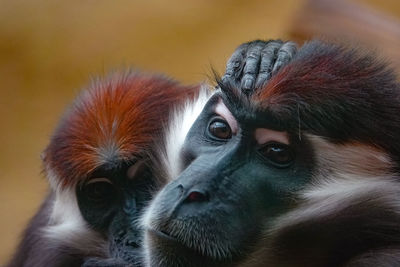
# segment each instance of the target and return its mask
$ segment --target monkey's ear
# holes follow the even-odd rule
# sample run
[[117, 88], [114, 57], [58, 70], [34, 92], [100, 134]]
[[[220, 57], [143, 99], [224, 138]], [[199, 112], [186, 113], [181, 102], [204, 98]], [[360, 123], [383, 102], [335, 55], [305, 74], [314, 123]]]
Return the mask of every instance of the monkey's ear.
[[46, 158], [46, 151], [42, 151], [40, 154], [40, 158], [42, 162], [44, 162]]

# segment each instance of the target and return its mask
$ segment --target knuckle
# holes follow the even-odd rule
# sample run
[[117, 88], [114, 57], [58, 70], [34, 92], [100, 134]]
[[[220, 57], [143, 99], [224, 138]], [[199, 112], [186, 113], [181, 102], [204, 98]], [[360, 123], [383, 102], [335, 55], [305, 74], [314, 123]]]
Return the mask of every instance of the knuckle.
[[259, 53], [255, 51], [251, 51], [247, 56], [248, 59], [253, 59], [255, 60], [259, 58], [260, 57], [260, 53]]
[[253, 75], [257, 72], [256, 71], [255, 68], [248, 68], [244, 70], [245, 75], [250, 75], [248, 76]]
[[279, 56], [278, 61], [288, 61], [290, 58], [289, 54], [283, 54]]
[[238, 60], [232, 60], [234, 61], [230, 61], [228, 64], [228, 67], [232, 68], [236, 68], [240, 66], [240, 61]]
[[252, 75], [248, 74], [245, 74], [243, 77], [242, 81], [244, 82], [245, 81], [249, 79], [253, 80], [254, 79]]
[[258, 77], [258, 80], [261, 81], [262, 81], [268, 78], [269, 76], [269, 74], [267, 73], [260, 73]]

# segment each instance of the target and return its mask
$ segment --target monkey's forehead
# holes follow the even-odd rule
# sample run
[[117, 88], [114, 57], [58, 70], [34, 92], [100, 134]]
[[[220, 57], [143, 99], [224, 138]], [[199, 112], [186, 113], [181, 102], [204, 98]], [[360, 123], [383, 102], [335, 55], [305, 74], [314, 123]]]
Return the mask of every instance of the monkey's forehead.
[[55, 132], [45, 152], [44, 162], [47, 169], [51, 169], [60, 180], [62, 184], [71, 184], [85, 178], [96, 169], [107, 164], [118, 164], [124, 162], [128, 162], [134, 158], [152, 152], [153, 144], [158, 142], [163, 137], [162, 130], [166, 123], [174, 106], [193, 96], [198, 90], [198, 86], [183, 86], [165, 77], [135, 73], [116, 73], [108, 79], [95, 81], [89, 90], [84, 91], [74, 102], [72, 106], [65, 115]]
[[400, 88], [393, 71], [386, 63], [367, 51], [334, 44], [329, 44], [318, 41], [312, 41], [303, 46], [293, 60], [272, 76], [270, 81], [263, 88], [257, 88], [253, 94], [245, 98], [240, 93], [242, 88], [223, 87], [222, 92], [230, 104], [231, 110], [240, 109], [251, 111], [259, 118], [266, 118], [274, 122], [282, 130], [289, 129], [295, 132], [303, 131], [343, 142], [350, 140], [366, 143], [373, 143], [399, 156], [400, 148], [397, 141], [400, 136], [400, 125], [398, 121], [398, 114], [400, 110]]

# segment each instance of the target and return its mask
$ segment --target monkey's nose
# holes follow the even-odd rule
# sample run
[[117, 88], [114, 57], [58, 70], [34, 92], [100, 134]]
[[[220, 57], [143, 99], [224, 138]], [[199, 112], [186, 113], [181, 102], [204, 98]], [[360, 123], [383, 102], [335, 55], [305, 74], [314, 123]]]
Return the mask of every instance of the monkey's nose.
[[186, 203], [197, 202], [203, 202], [208, 201], [209, 198], [207, 193], [199, 190], [191, 190], [188, 194], [185, 200]]
[[181, 195], [178, 201], [174, 202], [172, 205], [172, 210], [171, 216], [177, 218], [184, 218], [188, 216], [193, 216], [197, 214], [201, 213], [206, 210], [210, 201], [210, 195], [207, 189], [202, 187], [201, 185], [196, 185], [188, 188], [185, 185], [175, 186], [175, 191], [180, 191]]

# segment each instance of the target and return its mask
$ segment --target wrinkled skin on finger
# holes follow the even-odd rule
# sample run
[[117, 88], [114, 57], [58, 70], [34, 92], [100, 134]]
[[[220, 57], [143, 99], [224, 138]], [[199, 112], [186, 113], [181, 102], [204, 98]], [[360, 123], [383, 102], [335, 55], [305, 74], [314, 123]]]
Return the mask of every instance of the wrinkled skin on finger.
[[297, 54], [297, 44], [291, 41], [285, 42], [278, 40], [270, 40], [266, 41], [260, 40], [255, 40], [241, 45], [236, 49], [228, 61], [226, 67], [226, 71], [221, 81], [225, 83], [230, 83], [234, 85], [238, 88], [242, 88], [243, 93], [248, 95], [252, 93], [254, 89], [265, 86], [273, 74], [274, 74], [290, 61]]

